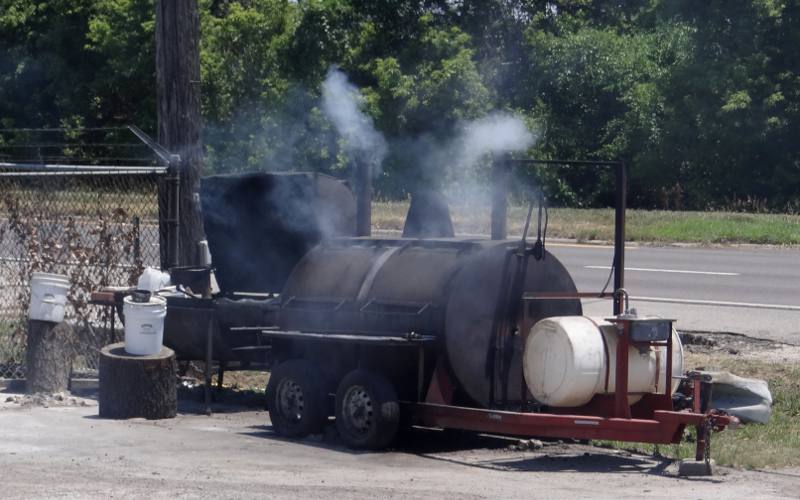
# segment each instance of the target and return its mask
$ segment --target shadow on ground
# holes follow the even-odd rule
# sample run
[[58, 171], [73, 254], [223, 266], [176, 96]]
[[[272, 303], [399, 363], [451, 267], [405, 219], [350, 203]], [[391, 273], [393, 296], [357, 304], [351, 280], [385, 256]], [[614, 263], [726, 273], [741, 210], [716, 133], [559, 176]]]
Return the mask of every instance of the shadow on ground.
[[[666, 458], [632, 454], [628, 452], [599, 448], [569, 440], [559, 440], [543, 441], [541, 449], [521, 451], [516, 446], [518, 439], [506, 437], [457, 431], [446, 431], [417, 427], [402, 432], [391, 448], [380, 452], [373, 452], [347, 449], [340, 441], [332, 421], [326, 428], [325, 433], [299, 440], [287, 439], [277, 435], [270, 425], [252, 426], [244, 435], [313, 447], [317, 447], [349, 454], [363, 454], [392, 452], [411, 454], [432, 460], [446, 462], [456, 465], [492, 470], [518, 472], [550, 472], [637, 473], [659, 475], [674, 475], [673, 461]], [[715, 478], [690, 478], [694, 480], [717, 482]]]

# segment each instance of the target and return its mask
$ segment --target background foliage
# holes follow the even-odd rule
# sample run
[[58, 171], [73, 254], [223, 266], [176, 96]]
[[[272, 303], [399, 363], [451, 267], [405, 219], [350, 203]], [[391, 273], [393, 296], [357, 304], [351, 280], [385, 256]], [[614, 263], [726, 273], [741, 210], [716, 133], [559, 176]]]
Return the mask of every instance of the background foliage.
[[[401, 197], [420, 173], [403, 152], [409, 138], [424, 138], [434, 145], [452, 134], [461, 123], [499, 109], [516, 113], [538, 130], [540, 140], [531, 155], [546, 158], [623, 158], [633, 165], [633, 202], [641, 207], [706, 208], [723, 205], [788, 210], [798, 207], [800, 176], [800, 51], [800, 2], [795, 0], [692, 1], [686, 0], [299, 0], [201, 0], [203, 104], [208, 171], [260, 168], [300, 168], [339, 173], [348, 167], [339, 139], [319, 108], [319, 85], [330, 65], [338, 65], [365, 93], [365, 108], [392, 145], [377, 187], [384, 196]], [[133, 124], [155, 131], [154, 0], [0, 0], [0, 127], [85, 126]], [[598, 175], [566, 172], [537, 178], [560, 204], [604, 205], [610, 198]]]

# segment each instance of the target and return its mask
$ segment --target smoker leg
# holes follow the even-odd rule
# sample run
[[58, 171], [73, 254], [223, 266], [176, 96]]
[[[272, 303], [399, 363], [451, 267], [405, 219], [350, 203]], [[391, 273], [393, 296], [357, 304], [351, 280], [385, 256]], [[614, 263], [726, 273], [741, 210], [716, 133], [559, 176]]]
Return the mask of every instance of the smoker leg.
[[710, 458], [710, 441], [712, 429], [710, 423], [706, 422], [696, 426], [697, 432], [696, 451], [695, 460], [685, 459], [679, 462], [678, 475], [685, 476], [710, 476], [714, 474], [714, 460]]
[[211, 392], [212, 376], [211, 372], [212, 368], [213, 351], [213, 334], [214, 322], [210, 320], [207, 332], [207, 338], [205, 368], [204, 399], [206, 415], [211, 415]]
[[709, 450], [710, 442], [709, 444], [710, 433], [707, 424], [701, 424], [696, 426], [697, 437], [696, 442], [696, 453], [695, 460], [700, 461], [706, 460], [709, 455]]
[[220, 360], [219, 365], [218, 373], [217, 388], [217, 392], [221, 391], [223, 384], [224, 373], [226, 368], [226, 362]]

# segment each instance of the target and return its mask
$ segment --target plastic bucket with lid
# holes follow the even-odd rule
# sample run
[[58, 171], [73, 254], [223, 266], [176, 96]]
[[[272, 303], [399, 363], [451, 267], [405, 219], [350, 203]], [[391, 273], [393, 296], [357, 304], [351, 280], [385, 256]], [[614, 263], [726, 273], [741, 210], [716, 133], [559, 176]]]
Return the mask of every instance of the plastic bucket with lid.
[[154, 355], [160, 352], [163, 340], [164, 321], [166, 314], [166, 299], [156, 296], [151, 296], [147, 302], [138, 302], [132, 297], [125, 297], [123, 301], [123, 310], [125, 321], [124, 331], [125, 351], [130, 354], [137, 355]]
[[62, 322], [64, 318], [67, 295], [70, 287], [69, 277], [63, 275], [39, 272], [32, 273], [30, 282], [31, 288], [31, 297], [29, 307], [29, 317], [32, 320], [47, 321], [58, 323]]

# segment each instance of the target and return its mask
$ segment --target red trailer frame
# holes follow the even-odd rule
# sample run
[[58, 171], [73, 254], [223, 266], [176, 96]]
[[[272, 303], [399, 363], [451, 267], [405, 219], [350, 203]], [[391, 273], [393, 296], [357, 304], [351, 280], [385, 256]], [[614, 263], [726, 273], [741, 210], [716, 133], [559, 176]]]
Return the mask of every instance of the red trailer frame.
[[706, 381], [701, 373], [691, 372], [688, 377], [692, 390], [693, 410], [673, 411], [671, 376], [666, 379], [664, 393], [642, 395], [642, 399], [634, 405], [628, 405], [628, 354], [630, 346], [666, 346], [665, 378], [671, 374], [672, 344], [671, 337], [665, 342], [635, 342], [630, 339], [630, 326], [635, 319], [613, 318], [618, 327], [620, 335], [616, 353], [615, 393], [609, 396], [598, 395], [588, 404], [579, 408], [569, 409], [570, 413], [539, 413], [452, 406], [454, 385], [444, 364], [439, 362], [435, 370], [423, 403], [412, 403], [414, 413], [422, 424], [433, 427], [450, 428], [516, 436], [584, 439], [599, 439], [660, 444], [679, 443], [687, 426], [694, 426], [697, 430], [696, 460], [708, 459], [710, 455], [710, 434], [738, 423], [736, 418], [715, 410], [703, 412], [701, 408], [701, 390]]

